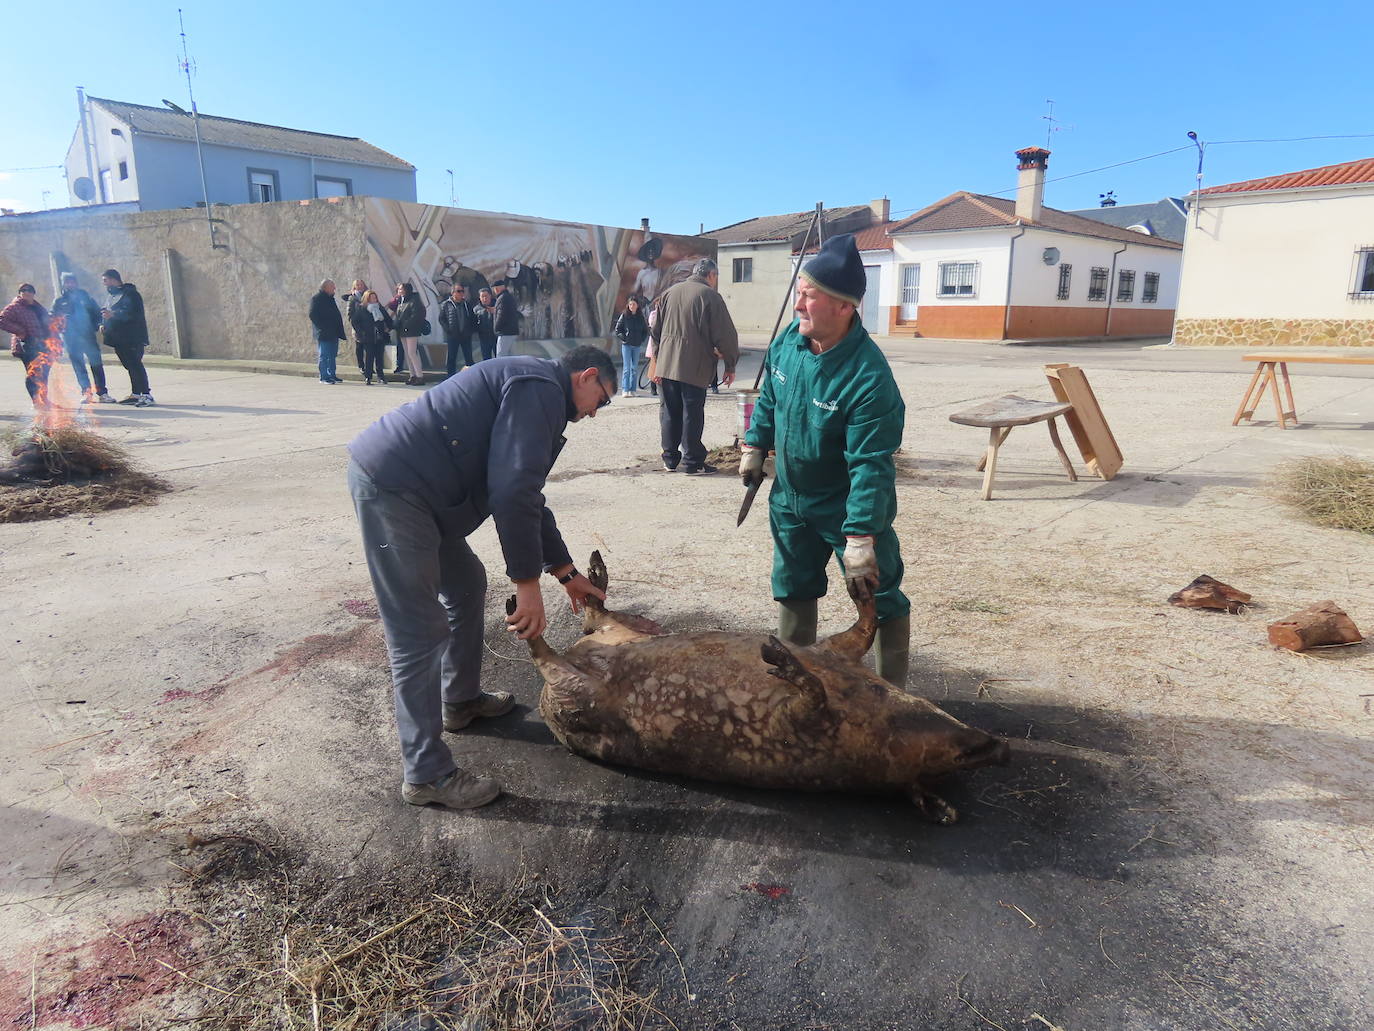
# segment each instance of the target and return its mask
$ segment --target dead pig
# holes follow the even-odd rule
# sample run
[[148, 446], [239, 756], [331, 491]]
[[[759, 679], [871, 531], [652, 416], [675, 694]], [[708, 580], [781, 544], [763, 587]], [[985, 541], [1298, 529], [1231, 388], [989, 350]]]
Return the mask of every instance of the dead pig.
[[[776, 637], [723, 631], [668, 634], [650, 619], [609, 611], [593, 599], [584, 610], [584, 636], [561, 656], [539, 637], [529, 643], [544, 683], [539, 710], [557, 737], [574, 753], [617, 764], [763, 788], [907, 794], [933, 822], [952, 823], [957, 811], [926, 788], [931, 781], [958, 770], [1008, 762], [1007, 742], [965, 725], [926, 700], [894, 690], [861, 663], [876, 634], [876, 612], [871, 597], [856, 598], [859, 618], [850, 629], [809, 647], [783, 645]], [[590, 579], [604, 590], [608, 574], [598, 552], [589, 565]]]

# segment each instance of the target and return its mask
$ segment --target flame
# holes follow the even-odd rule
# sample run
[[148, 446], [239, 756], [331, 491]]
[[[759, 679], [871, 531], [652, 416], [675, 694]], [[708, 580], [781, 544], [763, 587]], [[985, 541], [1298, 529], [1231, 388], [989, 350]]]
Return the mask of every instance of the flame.
[[82, 395], [64, 373], [62, 359], [63, 347], [61, 333], [65, 326], [65, 316], [55, 316], [50, 321], [49, 332], [43, 348], [25, 368], [29, 375], [40, 374], [46, 370], [47, 375], [40, 378], [38, 391], [33, 400], [35, 409], [34, 427], [50, 432], [78, 424], [88, 425], [96, 421], [91, 406], [81, 406]]

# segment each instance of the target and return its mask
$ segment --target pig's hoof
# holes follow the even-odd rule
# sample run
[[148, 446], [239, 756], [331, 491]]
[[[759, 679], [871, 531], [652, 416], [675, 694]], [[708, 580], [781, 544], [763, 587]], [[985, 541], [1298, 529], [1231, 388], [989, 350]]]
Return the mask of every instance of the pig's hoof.
[[911, 793], [912, 800], [922, 815], [927, 821], [941, 825], [950, 825], [958, 820], [958, 812], [944, 800], [935, 795], [917, 788]]

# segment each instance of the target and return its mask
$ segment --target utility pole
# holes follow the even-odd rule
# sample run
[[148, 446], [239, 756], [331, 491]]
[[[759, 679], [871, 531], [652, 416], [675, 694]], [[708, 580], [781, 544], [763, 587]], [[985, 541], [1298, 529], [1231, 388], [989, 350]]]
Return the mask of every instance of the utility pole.
[[1190, 130], [1186, 136], [1193, 142], [1198, 152], [1198, 163], [1196, 175], [1196, 183], [1194, 199], [1194, 229], [1198, 228], [1200, 224], [1201, 193], [1203, 182], [1203, 165], [1206, 143], [1199, 138], [1196, 132]]
[[199, 118], [192, 86], [192, 65], [190, 61], [186, 35], [184, 29], [184, 19], [182, 10], [178, 7], [178, 15], [183, 54], [180, 66], [186, 77], [190, 102], [204, 204], [212, 249], [217, 246], [214, 222], [209, 200], [201, 135], [199, 129]]
[[445, 169], [450, 181], [450, 207], [456, 207], [455, 182], [454, 177], [454, 173], [452, 169]]

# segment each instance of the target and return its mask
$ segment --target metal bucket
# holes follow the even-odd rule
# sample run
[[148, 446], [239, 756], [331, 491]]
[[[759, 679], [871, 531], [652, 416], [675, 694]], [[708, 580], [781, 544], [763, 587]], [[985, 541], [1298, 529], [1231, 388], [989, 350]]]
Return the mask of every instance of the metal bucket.
[[737, 413], [737, 433], [742, 442], [748, 431], [759, 394], [759, 391], [750, 389], [736, 389], [735, 392], [738, 398]]

